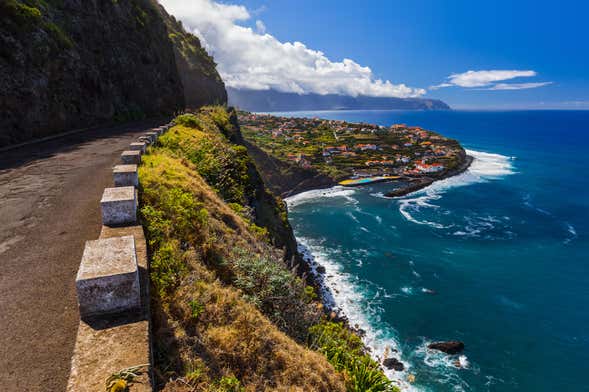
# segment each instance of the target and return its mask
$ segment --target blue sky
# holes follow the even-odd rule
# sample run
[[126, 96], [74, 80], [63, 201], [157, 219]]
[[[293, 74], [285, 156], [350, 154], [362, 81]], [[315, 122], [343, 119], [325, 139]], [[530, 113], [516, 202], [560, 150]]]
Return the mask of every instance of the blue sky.
[[[255, 88], [276, 88], [273, 81], [281, 75], [293, 82], [289, 85], [279, 85], [277, 89], [306, 92], [335, 92], [381, 95], [392, 94], [438, 98], [458, 108], [589, 108], [589, 35], [587, 31], [589, 3], [578, 1], [547, 2], [543, 1], [376, 1], [322, 0], [308, 1], [262, 0], [226, 1], [217, 4], [210, 0], [198, 0], [198, 8], [216, 6], [222, 14], [235, 13], [230, 22], [236, 25], [251, 28], [248, 36], [235, 31], [224, 34], [217, 33], [225, 28], [222, 23], [213, 27], [199, 19], [191, 9], [173, 0], [162, 0], [163, 4], [199, 35], [220, 64], [223, 75], [229, 85], [251, 87], [253, 82], [268, 80]], [[307, 56], [288, 44], [297, 41], [304, 44], [304, 50], [320, 51], [329, 60], [324, 79], [307, 77], [309, 71], [295, 62], [273, 69], [271, 65], [292, 54], [301, 58]], [[470, 71], [520, 71], [509, 75], [493, 73], [484, 75], [491, 78], [481, 81], [479, 73], [448, 79], [452, 75]], [[360, 80], [358, 88], [349, 91], [342, 74], [353, 75], [353, 80]], [[240, 39], [230, 53], [224, 50], [236, 36]], [[284, 46], [279, 54], [270, 52], [279, 44]], [[257, 52], [261, 62], [249, 55], [252, 51]], [[242, 74], [253, 70], [249, 81]], [[434, 89], [430, 87], [442, 84], [453, 85]], [[253, 44], [249, 52], [238, 50]], [[384, 85], [374, 81], [379, 79], [392, 84]], [[352, 63], [344, 64], [342, 59], [352, 59]], [[330, 84], [324, 81], [330, 78], [335, 81]], [[473, 84], [471, 76], [480, 81]]]

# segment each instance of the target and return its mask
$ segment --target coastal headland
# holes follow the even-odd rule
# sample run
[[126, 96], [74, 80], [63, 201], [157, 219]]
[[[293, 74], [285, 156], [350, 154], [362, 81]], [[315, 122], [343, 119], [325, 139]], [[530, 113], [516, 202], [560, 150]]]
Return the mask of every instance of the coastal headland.
[[244, 112], [239, 112], [239, 118], [247, 146], [268, 186], [277, 194], [286, 197], [309, 190], [327, 188], [337, 185], [348, 186], [359, 186], [383, 182], [390, 183], [395, 187], [384, 195], [390, 197], [400, 197], [428, 186], [434, 182], [462, 173], [471, 165], [473, 158], [467, 155], [459, 142], [423, 128], [404, 124], [396, 124], [389, 126], [312, 118], [294, 118]]

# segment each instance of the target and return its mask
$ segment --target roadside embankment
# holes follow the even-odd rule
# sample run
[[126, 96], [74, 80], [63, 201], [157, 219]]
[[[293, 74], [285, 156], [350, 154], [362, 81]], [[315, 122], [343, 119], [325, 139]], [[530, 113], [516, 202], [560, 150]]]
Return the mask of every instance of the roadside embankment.
[[240, 143], [239, 127], [234, 120], [234, 114], [221, 107], [206, 107], [195, 113], [179, 116], [174, 126], [144, 160], [139, 172], [141, 188], [140, 215], [146, 229], [151, 259], [152, 299], [156, 385], [160, 390], [267, 390], [350, 391], [367, 390], [380, 384], [385, 390], [393, 390], [377, 364], [366, 355], [360, 340], [340, 323], [332, 322], [326, 314], [313, 289], [306, 284], [304, 275], [296, 275], [292, 262], [280, 244], [276, 227], [282, 226], [292, 234], [283, 202], [266, 191], [247, 151]]

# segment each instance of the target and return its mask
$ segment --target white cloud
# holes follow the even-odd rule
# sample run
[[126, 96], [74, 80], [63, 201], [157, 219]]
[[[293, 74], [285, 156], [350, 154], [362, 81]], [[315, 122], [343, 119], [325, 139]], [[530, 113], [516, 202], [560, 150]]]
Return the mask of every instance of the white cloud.
[[309, 48], [301, 42], [282, 42], [265, 32], [265, 25], [260, 21], [256, 21], [256, 30], [237, 23], [250, 20], [250, 12], [243, 6], [217, 3], [211, 0], [159, 0], [169, 12], [182, 21], [185, 27], [201, 38], [203, 44], [218, 64], [218, 69], [226, 84], [232, 87], [262, 90], [273, 89], [286, 92], [326, 94], [330, 93], [355, 96], [360, 95], [387, 97], [417, 97], [426, 93], [425, 89], [407, 87], [405, 84], [394, 84], [389, 81], [376, 78], [370, 68], [362, 66], [351, 59], [332, 61], [324, 53]]
[[265, 34], [266, 32], [266, 27], [264, 23], [260, 20], [256, 20], [256, 29], [259, 34]]
[[540, 87], [552, 84], [552, 82], [537, 82], [533, 83], [498, 83], [486, 90], [515, 90], [528, 89]]
[[474, 71], [470, 70], [463, 73], [453, 74], [448, 77], [446, 82], [429, 88], [434, 89], [456, 86], [466, 88], [480, 88], [486, 90], [515, 90], [541, 87], [553, 83], [551, 82], [519, 83], [496, 83], [521, 77], [533, 77], [537, 75], [537, 72], [530, 70], [486, 70]]

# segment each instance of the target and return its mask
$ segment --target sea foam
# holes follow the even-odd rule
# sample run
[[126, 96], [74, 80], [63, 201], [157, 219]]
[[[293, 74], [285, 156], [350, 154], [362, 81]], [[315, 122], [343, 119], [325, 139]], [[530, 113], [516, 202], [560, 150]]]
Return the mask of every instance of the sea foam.
[[316, 201], [325, 198], [332, 198], [339, 197], [343, 198], [348, 202], [352, 204], [357, 204], [357, 201], [351, 196], [357, 191], [354, 189], [347, 188], [340, 186], [335, 186], [330, 188], [324, 189], [306, 191], [284, 199], [287, 204], [287, 206], [291, 208], [302, 204]]
[[[402, 359], [396, 331], [389, 325], [381, 320], [380, 316], [384, 311], [380, 304], [383, 298], [390, 298], [394, 295], [389, 293], [383, 288], [362, 280], [344, 271], [342, 265], [335, 260], [338, 251], [327, 247], [320, 241], [304, 237], [295, 232], [299, 245], [299, 250], [310, 265], [314, 275], [318, 277], [321, 285], [321, 292], [325, 305], [348, 319], [351, 326], [356, 326], [365, 332], [362, 340], [370, 350], [370, 354], [376, 361], [380, 362], [387, 347], [394, 357], [404, 363], [406, 369], [401, 372], [387, 369], [383, 369], [386, 375], [405, 391], [418, 391], [415, 387], [406, 381], [407, 374], [411, 373], [411, 365]], [[320, 265], [325, 268], [325, 274], [319, 274], [316, 269]]]
[[399, 207], [399, 212], [404, 216], [406, 220], [417, 224], [426, 225], [438, 229], [446, 229], [452, 227], [440, 223], [416, 218], [414, 213], [418, 213], [422, 208], [438, 208], [438, 206], [432, 203], [441, 198], [444, 193], [451, 188], [469, 185], [484, 182], [501, 178], [515, 173], [513, 165], [514, 157], [510, 157], [498, 154], [470, 150], [466, 150], [467, 154], [474, 158], [469, 168], [462, 174], [437, 181], [425, 188], [417, 191], [398, 199]]

